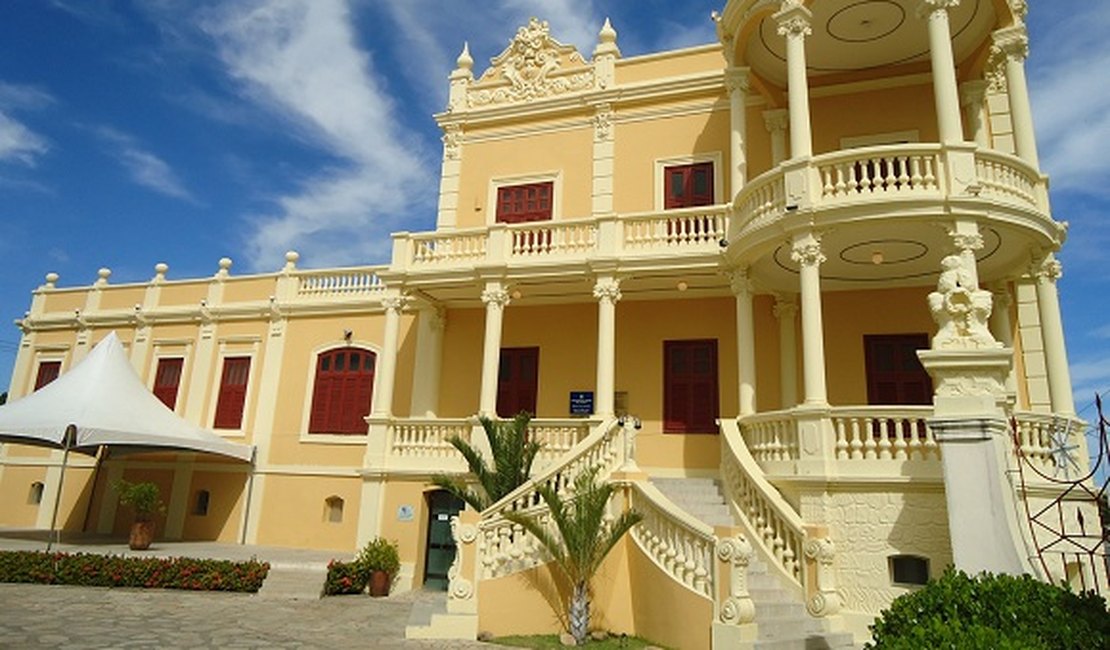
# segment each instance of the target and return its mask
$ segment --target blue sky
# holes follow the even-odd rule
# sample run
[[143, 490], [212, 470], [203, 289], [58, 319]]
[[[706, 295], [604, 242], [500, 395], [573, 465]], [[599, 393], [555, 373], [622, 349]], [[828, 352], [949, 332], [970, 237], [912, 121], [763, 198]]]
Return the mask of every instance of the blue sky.
[[[235, 259], [234, 273], [278, 270], [285, 249], [299, 249], [303, 266], [380, 263], [388, 257], [389, 231], [433, 228], [440, 152], [439, 132], [430, 116], [445, 106], [448, 74], [464, 40], [469, 40], [478, 73], [532, 14], [550, 20], [554, 36], [590, 53], [603, 18], [611, 17], [625, 56], [713, 41], [709, 12], [724, 1], [452, 0], [249, 0], [230, 2], [187, 0], [5, 0], [0, 35], [0, 219], [0, 317], [7, 324], [27, 310], [31, 292], [49, 271], [61, 274], [60, 286], [89, 285], [102, 265], [113, 269], [112, 282], [147, 281], [156, 262], [169, 263], [171, 279], [212, 274], [223, 255]], [[1043, 167], [1052, 177], [1054, 215], [1072, 224], [1060, 286], [1078, 405], [1085, 408], [1096, 390], [1110, 389], [1110, 324], [1104, 304], [1109, 278], [1105, 251], [1110, 249], [1110, 161], [1110, 46], [1110, 1], [1054, 0], [1030, 3], [1031, 55], [1028, 66]], [[0, 327], [0, 391], [7, 385], [20, 334], [14, 325]]]

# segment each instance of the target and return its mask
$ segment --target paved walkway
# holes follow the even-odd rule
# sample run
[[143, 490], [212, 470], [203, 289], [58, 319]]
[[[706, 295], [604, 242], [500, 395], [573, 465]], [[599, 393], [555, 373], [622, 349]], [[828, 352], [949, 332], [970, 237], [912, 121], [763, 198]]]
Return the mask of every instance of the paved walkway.
[[[0, 648], [292, 648], [380, 648], [388, 650], [404, 648], [491, 648], [478, 642], [404, 640], [404, 629], [414, 602], [427, 598], [442, 598], [442, 594], [411, 592], [380, 599], [358, 596], [331, 597], [317, 600], [273, 600], [249, 594], [40, 585], [0, 584]], [[290, 566], [317, 565], [343, 553], [208, 543], [162, 542], [146, 552], [129, 552], [124, 542], [83, 538], [65, 540], [54, 548], [67, 552], [244, 559], [252, 558]], [[0, 529], [0, 549], [43, 550], [46, 544], [41, 534]]]

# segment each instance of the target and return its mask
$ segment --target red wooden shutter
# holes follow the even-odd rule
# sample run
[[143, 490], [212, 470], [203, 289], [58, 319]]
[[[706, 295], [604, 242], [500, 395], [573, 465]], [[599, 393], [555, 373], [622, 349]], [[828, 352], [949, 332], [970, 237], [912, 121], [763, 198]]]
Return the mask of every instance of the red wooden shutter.
[[183, 358], [163, 358], [158, 361], [153, 392], [169, 409], [174, 410], [179, 388], [183, 365]]
[[553, 194], [553, 182], [527, 184], [501, 187], [498, 190], [496, 214], [496, 221], [502, 223], [514, 223], [545, 220], [550, 220], [552, 216]]
[[664, 168], [664, 209], [670, 209], [710, 205], [714, 204], [713, 166], [711, 162], [704, 162], [685, 165], [672, 166]]
[[370, 351], [354, 348], [345, 348], [321, 353], [318, 358], [310, 416], [309, 433], [367, 434], [367, 427], [364, 418], [369, 414], [375, 367], [375, 355]]
[[224, 359], [223, 369], [220, 388], [214, 421], [213, 428], [230, 429], [237, 429], [241, 427], [245, 401], [246, 390], [249, 377], [250, 357], [229, 357]]
[[717, 431], [715, 422], [718, 412], [717, 341], [713, 340], [692, 340], [688, 341], [664, 341], [664, 432], [683, 433], [708, 433]]
[[529, 347], [527, 348], [503, 348], [501, 352], [498, 385], [497, 414], [502, 417], [512, 417], [523, 411], [536, 415], [537, 409], [539, 347]]
[[868, 393], [868, 402], [873, 405], [923, 405], [932, 403], [933, 394], [931, 378], [921, 364], [916, 354], [916, 350], [929, 348], [928, 334], [897, 334], [893, 335], [865, 335], [864, 340]]
[[55, 380], [60, 375], [61, 361], [44, 361], [39, 364], [34, 389], [37, 390]]

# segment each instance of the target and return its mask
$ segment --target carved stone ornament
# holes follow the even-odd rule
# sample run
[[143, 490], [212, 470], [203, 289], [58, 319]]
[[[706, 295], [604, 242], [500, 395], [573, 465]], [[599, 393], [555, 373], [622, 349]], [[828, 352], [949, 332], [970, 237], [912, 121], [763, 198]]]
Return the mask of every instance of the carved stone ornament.
[[730, 288], [733, 295], [750, 294], [754, 293], [754, 284], [750, 277], [748, 267], [743, 267], [734, 269], [724, 272], [730, 283]]
[[612, 108], [610, 104], [604, 104], [598, 107], [593, 119], [595, 134], [595, 141], [601, 142], [609, 140], [612, 134], [613, 114]]
[[922, 0], [918, 7], [918, 16], [923, 17], [928, 16], [939, 11], [946, 11], [949, 9], [958, 7], [961, 0]]
[[823, 263], [827, 259], [823, 253], [819, 242], [811, 241], [806, 242], [804, 241], [793, 244], [791, 254], [791, 259], [802, 266], [817, 266]]
[[797, 315], [799, 308], [797, 301], [792, 298], [777, 297], [772, 309], [773, 315], [780, 320], [793, 320]]
[[[470, 106], [478, 106], [528, 101], [572, 92], [588, 90], [594, 88], [594, 73], [574, 47], [562, 44], [551, 37], [548, 22], [531, 18], [527, 26], [521, 27], [507, 49], [492, 60], [492, 66], [481, 77], [475, 86], [470, 89], [468, 100]], [[581, 66], [579, 72], [568, 72], [563, 69], [565, 64]], [[507, 81], [508, 85], [485, 88], [480, 86], [495, 83], [500, 80]]]
[[444, 146], [444, 157], [450, 160], [457, 160], [460, 156], [460, 150], [462, 138], [461, 126], [454, 124], [446, 127], [442, 139]]
[[1048, 256], [1043, 259], [1035, 263], [1031, 274], [1039, 280], [1047, 280], [1054, 283], [1062, 277], [1062, 264], [1052, 256]]
[[988, 349], [1001, 347], [989, 331], [987, 323], [992, 309], [993, 298], [991, 293], [978, 287], [973, 275], [965, 266], [960, 255], [949, 255], [942, 260], [942, 272], [938, 280], [937, 290], [928, 295], [928, 303], [934, 319], [938, 326], [938, 331], [932, 341], [932, 350], [969, 349]]
[[982, 235], [977, 233], [951, 233], [954, 245], [958, 251], [973, 251], [982, 249], [984, 246], [984, 241]]
[[403, 309], [408, 299], [407, 297], [398, 295], [399, 296], [390, 296], [382, 297], [380, 301], [384, 309], [388, 311], [399, 311]]
[[614, 279], [607, 279], [596, 282], [593, 288], [593, 295], [597, 300], [615, 303], [620, 300], [622, 296], [619, 286], [619, 281]]
[[811, 22], [801, 15], [796, 14], [778, 21], [777, 33], [782, 36], [788, 37], [801, 37], [808, 36], [812, 34]]
[[746, 67], [731, 67], [726, 71], [724, 79], [725, 86], [729, 93], [739, 92], [743, 95], [749, 94], [750, 88], [750, 69]]
[[511, 297], [509, 292], [503, 288], [491, 289], [484, 289], [481, 294], [481, 299], [487, 306], [491, 305], [502, 308], [508, 305], [511, 301]]
[[1029, 53], [1028, 35], [1023, 25], [1015, 25], [995, 32], [992, 36], [991, 56], [1016, 62], [1024, 62]]

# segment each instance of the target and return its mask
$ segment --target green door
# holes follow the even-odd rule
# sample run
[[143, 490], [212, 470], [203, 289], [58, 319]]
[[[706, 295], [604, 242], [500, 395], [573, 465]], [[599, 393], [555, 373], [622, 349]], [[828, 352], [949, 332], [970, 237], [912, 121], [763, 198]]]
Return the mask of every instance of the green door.
[[427, 494], [429, 516], [424, 585], [426, 589], [446, 591], [448, 586], [448, 571], [454, 559], [456, 547], [451, 532], [450, 522], [452, 517], [457, 515], [465, 505], [463, 501], [445, 491], [440, 490]]

